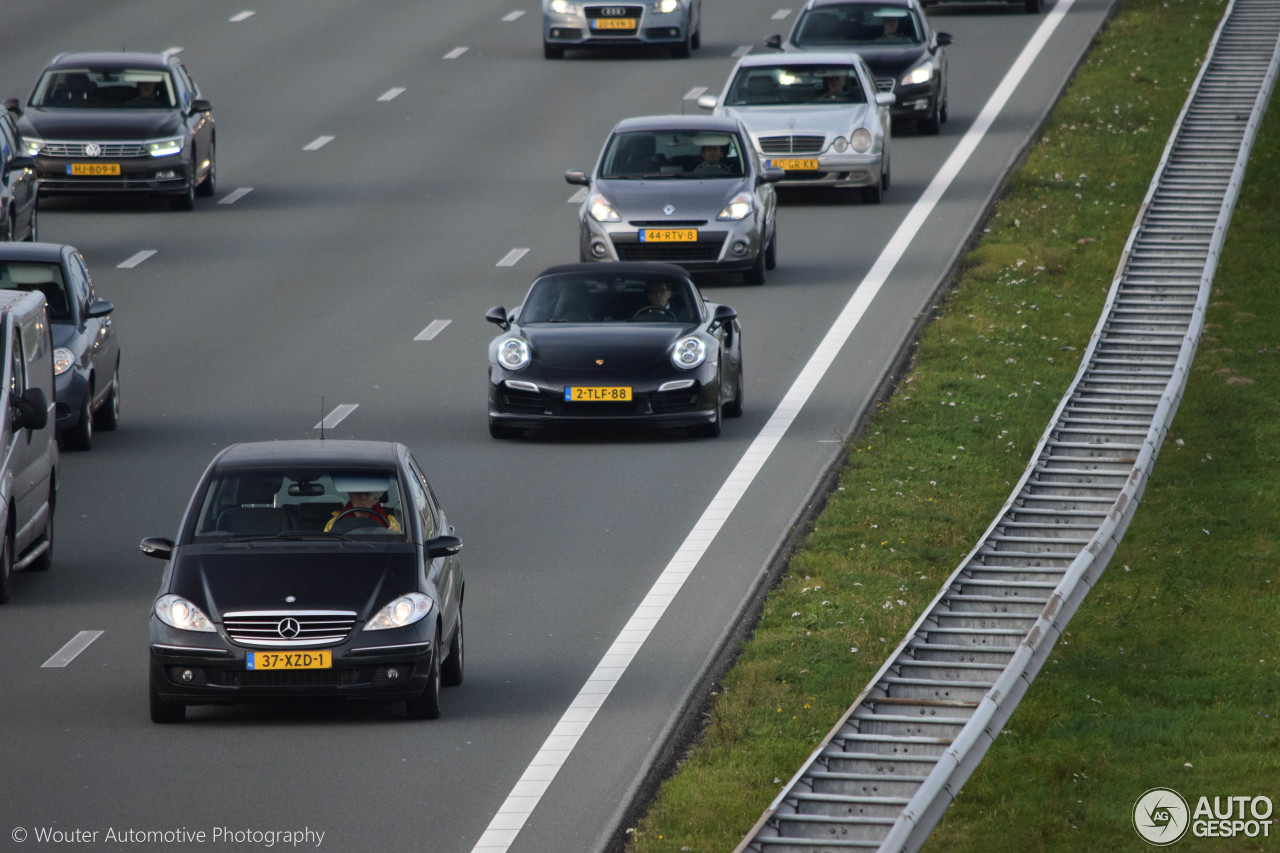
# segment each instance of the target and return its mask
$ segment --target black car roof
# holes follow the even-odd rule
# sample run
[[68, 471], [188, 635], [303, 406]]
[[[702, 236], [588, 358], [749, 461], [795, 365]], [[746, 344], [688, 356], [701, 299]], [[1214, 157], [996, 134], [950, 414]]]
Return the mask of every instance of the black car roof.
[[575, 263], [555, 265], [544, 269], [537, 277], [559, 274], [580, 273], [598, 276], [610, 274], [629, 275], [649, 275], [658, 274], [676, 276], [689, 279], [689, 273], [683, 268], [675, 264], [653, 263], [598, 262], [594, 263]]
[[64, 251], [75, 252], [75, 248], [69, 245], [52, 243], [0, 242], [0, 260], [10, 261], [60, 262]]
[[149, 68], [164, 69], [169, 67], [169, 57], [164, 54], [143, 52], [118, 52], [88, 52], [59, 54], [46, 66], [46, 70], [59, 68], [87, 66], [115, 68]]
[[404, 446], [398, 443], [373, 441], [304, 439], [296, 440], [252, 442], [231, 445], [214, 460], [216, 467], [247, 467], [289, 465], [305, 466], [309, 465], [371, 467], [395, 467]]

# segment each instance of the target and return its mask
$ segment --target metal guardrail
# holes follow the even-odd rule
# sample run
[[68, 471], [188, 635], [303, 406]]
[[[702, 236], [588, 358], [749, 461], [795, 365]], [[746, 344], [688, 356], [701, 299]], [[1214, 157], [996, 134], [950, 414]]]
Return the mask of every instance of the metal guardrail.
[[860, 696], [773, 802], [734, 853], [833, 853], [863, 848], [895, 853], [919, 850], [1013, 712], [1085, 596], [1104, 571], [1137, 507], [1180, 401], [1198, 342], [1216, 266], [1252, 145], [1277, 77], [1280, 4], [1273, 0], [1234, 0], [1225, 12], [1130, 234], [1103, 312], [1074, 379], [1013, 493], [984, 535]]

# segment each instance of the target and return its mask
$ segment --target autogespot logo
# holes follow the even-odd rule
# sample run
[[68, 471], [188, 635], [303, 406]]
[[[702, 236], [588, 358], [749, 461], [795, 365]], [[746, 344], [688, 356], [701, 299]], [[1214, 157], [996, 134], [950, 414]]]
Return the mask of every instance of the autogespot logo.
[[1143, 839], [1152, 845], [1163, 846], [1174, 844], [1184, 836], [1189, 826], [1189, 811], [1187, 801], [1177, 792], [1167, 788], [1152, 788], [1144, 793], [1134, 804], [1132, 818], [1133, 827]]

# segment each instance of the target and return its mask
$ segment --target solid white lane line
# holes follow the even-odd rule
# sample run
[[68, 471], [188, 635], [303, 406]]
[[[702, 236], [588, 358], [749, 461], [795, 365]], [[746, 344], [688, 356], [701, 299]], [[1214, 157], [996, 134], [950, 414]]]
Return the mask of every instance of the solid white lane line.
[[333, 410], [320, 422], [315, 425], [312, 429], [332, 429], [342, 422], [345, 418], [358, 408], [358, 404], [340, 404]]
[[130, 257], [122, 263], [118, 264], [117, 268], [124, 269], [131, 269], [136, 267], [144, 261], [157, 253], [157, 250], [142, 250]]
[[401, 94], [407, 90], [403, 87], [393, 87], [379, 96], [377, 100], [381, 102], [388, 102], [399, 96]]
[[232, 204], [239, 200], [251, 192], [253, 188], [240, 187], [230, 193], [218, 202], [218, 204]]
[[744, 57], [750, 53], [752, 49], [752, 45], [744, 45], [735, 49], [731, 55], [735, 58], [740, 58]]
[[254, 15], [254, 11], [245, 10], [233, 16], [229, 20], [229, 22], [240, 22], [245, 20]]
[[183, 51], [183, 47], [178, 46], [174, 46], [166, 49], [162, 51], [162, 55], [167, 56], [175, 55]]
[[42, 664], [42, 668], [58, 668], [65, 667], [98, 638], [105, 632], [98, 630], [96, 631], [81, 631], [50, 658]]
[[574, 204], [579, 204], [585, 201], [589, 190], [585, 187], [580, 187], [576, 192], [567, 199], [567, 203]]
[[776, 11], [771, 17], [772, 20], [783, 20], [787, 18], [792, 10], [784, 8]]
[[445, 54], [443, 58], [447, 60], [458, 58], [469, 49], [466, 47], [457, 47]]
[[505, 853], [508, 849], [601, 706], [742, 497], [818, 385], [940, 199], [966, 163], [1075, 1], [1057, 0], [977, 118], [904, 219], [788, 391], [675, 554], [553, 730], [473, 848], [471, 853]]
[[683, 97], [683, 100], [695, 100], [707, 92], [708, 87], [704, 86], [692, 87]]
[[513, 266], [526, 254], [531, 250], [527, 248], [515, 248], [506, 254], [496, 265], [499, 267], [509, 267]]
[[415, 341], [429, 341], [433, 339], [450, 324], [451, 320], [438, 320], [433, 321], [414, 338]]
[[317, 150], [323, 147], [336, 138], [331, 135], [322, 135], [306, 145], [302, 150], [309, 151]]
[[515, 10], [505, 15], [501, 20], [505, 22], [511, 22], [518, 19], [524, 15], [524, 10]]

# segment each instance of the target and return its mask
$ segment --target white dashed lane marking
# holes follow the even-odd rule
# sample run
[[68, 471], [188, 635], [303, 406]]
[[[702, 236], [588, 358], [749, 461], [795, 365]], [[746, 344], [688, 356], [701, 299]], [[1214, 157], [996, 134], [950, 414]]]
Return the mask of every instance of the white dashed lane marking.
[[459, 57], [467, 51], [468, 47], [457, 47], [444, 55], [443, 59], [450, 60], [455, 59]]
[[42, 668], [58, 668], [65, 667], [98, 638], [104, 633], [100, 630], [94, 631], [81, 631], [50, 658], [42, 664]]
[[253, 188], [240, 187], [230, 193], [218, 202], [218, 204], [228, 205], [233, 204], [251, 192]]
[[707, 92], [707, 87], [705, 86], [692, 87], [683, 97], [683, 100], [688, 100], [690, 101], [695, 100]]
[[528, 248], [515, 248], [506, 254], [496, 265], [499, 267], [509, 267], [513, 266], [526, 254], [530, 251]]
[[331, 135], [325, 135], [317, 138], [311, 142], [304, 146], [303, 150], [310, 151], [318, 150], [326, 145], [334, 139], [335, 137]]
[[585, 201], [589, 190], [585, 187], [580, 187], [573, 195], [568, 198], [567, 203], [574, 204], [579, 204]]
[[242, 22], [255, 14], [254, 11], [245, 10], [233, 16], [229, 20], [229, 22]]
[[511, 22], [518, 19], [524, 15], [524, 10], [515, 10], [505, 15], [501, 20], [505, 22]]
[[772, 20], [785, 20], [790, 14], [792, 10], [784, 8], [776, 11], [771, 17]]
[[312, 428], [314, 429], [330, 429], [334, 428], [348, 416], [358, 408], [358, 404], [340, 404]]
[[451, 320], [442, 320], [438, 319], [433, 321], [414, 338], [415, 341], [429, 341], [433, 339], [450, 324]]
[[137, 266], [157, 253], [157, 250], [142, 250], [133, 255], [123, 262], [119, 264], [117, 268], [124, 269], [131, 269]]
[[752, 45], [744, 45], [734, 50], [732, 54], [733, 58], [741, 58], [749, 54], [752, 49]]
[[388, 102], [399, 96], [401, 94], [407, 90], [403, 87], [393, 87], [379, 96], [377, 100], [381, 102]]

